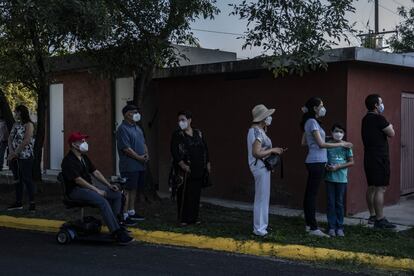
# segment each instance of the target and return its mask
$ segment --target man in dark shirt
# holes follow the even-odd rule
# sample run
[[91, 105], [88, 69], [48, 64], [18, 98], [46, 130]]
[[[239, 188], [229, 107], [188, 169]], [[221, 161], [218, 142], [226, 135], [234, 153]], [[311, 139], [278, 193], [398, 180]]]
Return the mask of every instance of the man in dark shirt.
[[366, 198], [370, 214], [369, 223], [374, 225], [375, 228], [395, 228], [395, 225], [387, 221], [383, 213], [384, 195], [390, 180], [390, 170], [389, 151], [388, 138], [393, 137], [395, 134], [393, 127], [382, 114], [384, 111], [384, 105], [380, 96], [376, 94], [372, 94], [367, 97], [365, 102], [368, 112], [363, 119], [361, 133], [364, 146], [364, 167], [368, 184], [368, 189], [366, 194]]
[[[75, 131], [70, 136], [68, 140], [70, 150], [63, 160], [61, 167], [67, 195], [70, 199], [82, 201], [91, 205], [98, 207], [101, 211], [102, 216], [110, 231], [119, 243], [128, 243], [133, 240], [119, 224], [117, 218], [121, 211], [121, 204], [122, 198], [117, 186], [109, 183], [99, 170], [96, 169], [86, 154], [88, 150], [88, 144], [86, 140], [88, 136]], [[107, 187], [99, 187], [92, 185], [92, 179], [91, 174], [103, 184]]]

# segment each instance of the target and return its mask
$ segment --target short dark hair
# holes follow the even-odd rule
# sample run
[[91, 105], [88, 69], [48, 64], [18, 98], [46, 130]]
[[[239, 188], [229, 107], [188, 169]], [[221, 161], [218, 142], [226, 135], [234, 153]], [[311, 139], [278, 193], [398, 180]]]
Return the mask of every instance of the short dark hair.
[[368, 95], [365, 100], [365, 105], [368, 110], [371, 111], [375, 110], [376, 107], [374, 106], [377, 104], [379, 104], [379, 98], [381, 98], [382, 97], [378, 94], [370, 94], [372, 95]]
[[179, 111], [177, 115], [177, 117], [182, 116], [184, 116], [188, 119], [192, 119], [192, 112], [187, 110], [182, 110], [184, 111]]
[[332, 132], [337, 128], [341, 130], [345, 133], [346, 133], [346, 131], [345, 127], [344, 127], [340, 124], [338, 123], [336, 123], [332, 126], [331, 130]]

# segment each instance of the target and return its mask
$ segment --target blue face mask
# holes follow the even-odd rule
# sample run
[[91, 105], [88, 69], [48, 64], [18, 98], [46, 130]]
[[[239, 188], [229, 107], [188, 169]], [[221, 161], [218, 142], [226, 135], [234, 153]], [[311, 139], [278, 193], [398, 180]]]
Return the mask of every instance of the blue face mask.
[[383, 113], [385, 109], [385, 108], [383, 103], [381, 103], [378, 108], [378, 112], [381, 113]]

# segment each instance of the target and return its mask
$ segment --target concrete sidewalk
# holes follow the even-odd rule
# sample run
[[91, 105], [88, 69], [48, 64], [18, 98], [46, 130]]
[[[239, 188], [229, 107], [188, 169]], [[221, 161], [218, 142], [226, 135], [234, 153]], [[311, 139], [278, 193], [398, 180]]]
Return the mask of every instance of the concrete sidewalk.
[[[384, 213], [389, 220], [397, 225], [396, 231], [403, 231], [414, 227], [414, 197], [409, 198], [402, 198], [399, 204], [391, 206], [384, 207]], [[228, 208], [234, 208], [247, 211], [253, 211], [253, 203], [235, 201], [204, 197], [200, 200], [204, 202]], [[279, 205], [270, 205], [269, 211], [271, 214], [290, 217], [295, 217], [299, 216], [303, 217], [303, 210], [287, 208]], [[369, 212], [362, 212], [350, 217], [346, 217], [344, 220], [345, 225], [365, 225], [368, 227], [372, 227], [368, 222]], [[322, 213], [316, 213], [317, 220], [321, 222], [327, 222], [326, 214]]]

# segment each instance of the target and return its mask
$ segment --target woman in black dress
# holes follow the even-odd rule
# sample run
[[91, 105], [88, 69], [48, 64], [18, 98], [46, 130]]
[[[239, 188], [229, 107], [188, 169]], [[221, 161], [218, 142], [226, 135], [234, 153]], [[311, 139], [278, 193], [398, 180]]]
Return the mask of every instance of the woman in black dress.
[[207, 145], [201, 131], [197, 129], [193, 129], [191, 125], [192, 119], [192, 114], [188, 111], [183, 111], [178, 113], [178, 124], [179, 128], [174, 132], [171, 143], [171, 152], [173, 159], [173, 165], [179, 180], [177, 184], [177, 199], [178, 219], [179, 223], [183, 226], [190, 224], [199, 224], [199, 210], [201, 191], [203, 184], [211, 171]]

